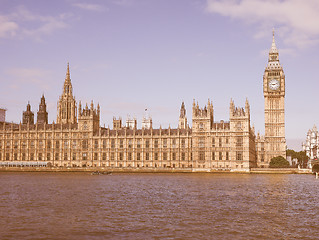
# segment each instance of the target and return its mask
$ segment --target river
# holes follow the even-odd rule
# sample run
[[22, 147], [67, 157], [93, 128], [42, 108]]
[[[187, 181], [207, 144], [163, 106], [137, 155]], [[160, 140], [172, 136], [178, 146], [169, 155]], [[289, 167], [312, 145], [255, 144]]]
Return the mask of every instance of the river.
[[319, 180], [312, 175], [249, 174], [163, 173], [121, 173], [109, 175], [91, 175], [87, 173], [12, 173], [0, 172], [0, 239], [315, 239], [319, 239]]

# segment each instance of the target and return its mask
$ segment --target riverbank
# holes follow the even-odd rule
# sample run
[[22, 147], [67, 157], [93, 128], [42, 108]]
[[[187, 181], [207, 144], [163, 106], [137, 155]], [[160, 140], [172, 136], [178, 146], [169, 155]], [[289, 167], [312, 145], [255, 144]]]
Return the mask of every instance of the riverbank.
[[286, 168], [281, 168], [277, 169], [271, 168], [253, 168], [249, 171], [233, 170], [228, 170], [206, 169], [201, 169], [185, 168], [181, 169], [175, 168], [115, 168], [117, 169], [111, 168], [60, 168], [38, 167], [0, 167], [0, 172], [96, 172], [98, 171], [116, 173], [236, 173], [259, 174], [312, 174], [311, 169]]

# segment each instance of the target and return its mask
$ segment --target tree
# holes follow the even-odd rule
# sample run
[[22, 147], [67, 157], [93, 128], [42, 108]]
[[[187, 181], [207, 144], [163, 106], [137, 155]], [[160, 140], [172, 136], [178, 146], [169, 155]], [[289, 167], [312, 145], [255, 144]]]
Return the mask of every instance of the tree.
[[290, 167], [289, 163], [285, 158], [281, 156], [276, 156], [278, 157], [273, 157], [270, 162], [269, 167], [272, 168], [288, 168]]
[[303, 151], [295, 152], [295, 151], [291, 149], [287, 149], [286, 154], [287, 156], [291, 156], [292, 160], [293, 159], [297, 158], [298, 159], [298, 163], [300, 167], [305, 168], [307, 167], [308, 158], [305, 151]]
[[312, 169], [312, 172], [319, 172], [319, 164], [315, 164]]

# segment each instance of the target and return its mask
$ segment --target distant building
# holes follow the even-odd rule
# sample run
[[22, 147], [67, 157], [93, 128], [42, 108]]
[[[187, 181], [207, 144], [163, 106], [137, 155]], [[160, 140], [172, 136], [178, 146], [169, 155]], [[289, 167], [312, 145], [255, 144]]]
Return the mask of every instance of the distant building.
[[307, 133], [306, 142], [302, 144], [303, 151], [306, 151], [306, 155], [307, 155], [309, 159], [308, 162], [308, 168], [312, 168], [315, 163], [318, 163], [319, 150], [318, 145], [319, 147], [319, 136], [317, 127], [314, 125], [312, 129], [309, 129]]

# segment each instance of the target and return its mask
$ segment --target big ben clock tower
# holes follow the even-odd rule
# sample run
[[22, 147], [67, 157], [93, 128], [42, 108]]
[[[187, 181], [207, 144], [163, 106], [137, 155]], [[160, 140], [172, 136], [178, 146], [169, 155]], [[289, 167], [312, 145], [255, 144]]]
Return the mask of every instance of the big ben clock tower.
[[282, 156], [286, 159], [286, 151], [285, 128], [285, 77], [282, 66], [280, 65], [279, 58], [279, 53], [276, 47], [274, 35], [274, 29], [273, 31], [273, 37], [271, 49], [270, 48], [268, 63], [263, 76], [263, 89], [265, 104], [265, 162], [269, 164], [271, 158], [278, 156]]

